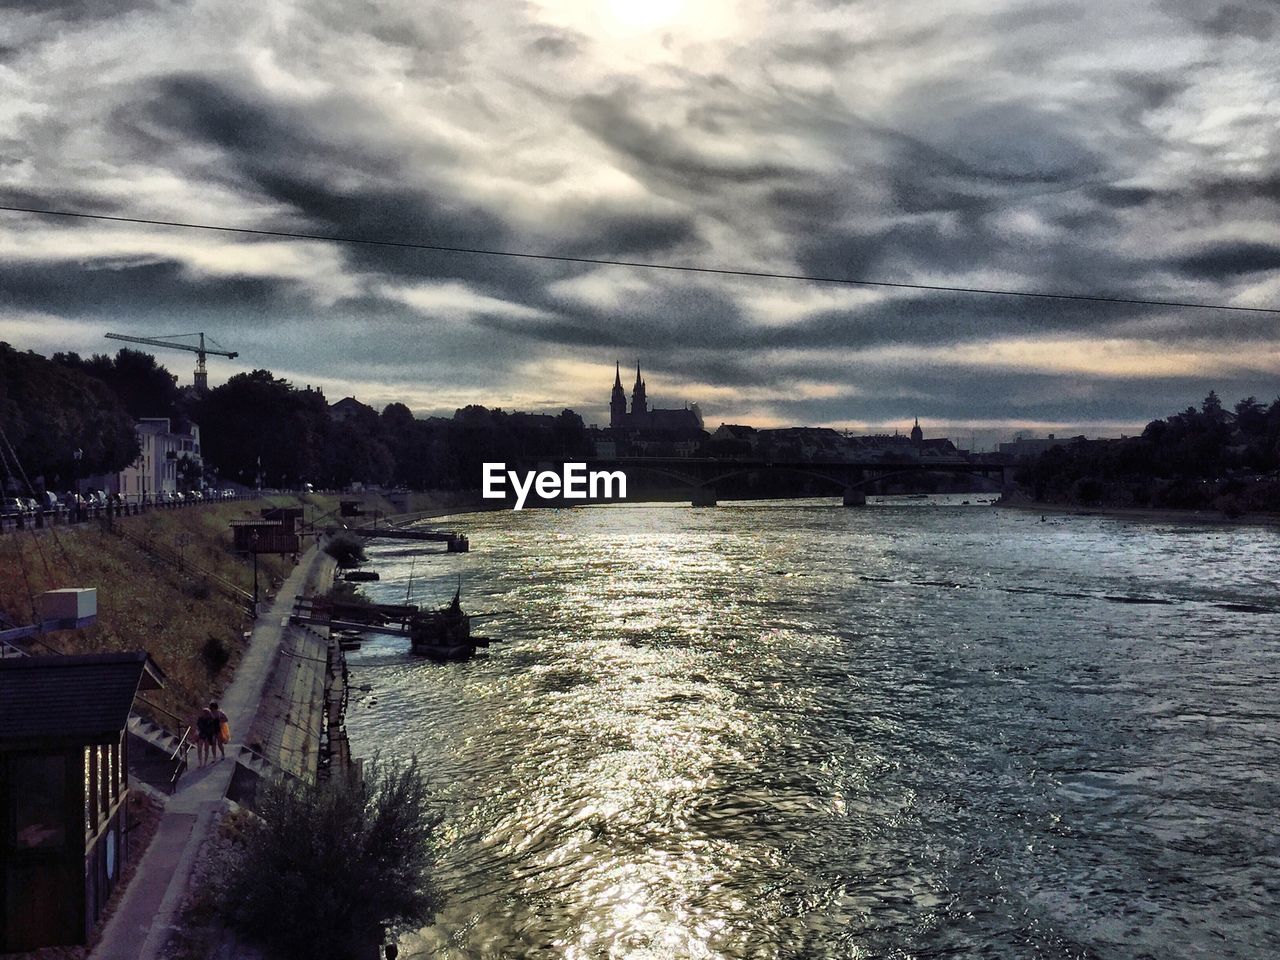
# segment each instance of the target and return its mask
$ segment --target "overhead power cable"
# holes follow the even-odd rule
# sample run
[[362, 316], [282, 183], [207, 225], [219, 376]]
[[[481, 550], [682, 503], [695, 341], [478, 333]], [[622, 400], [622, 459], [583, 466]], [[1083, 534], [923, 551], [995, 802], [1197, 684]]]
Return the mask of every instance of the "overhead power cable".
[[671, 271], [698, 274], [888, 288], [987, 296], [997, 296], [1254, 313], [1280, 315], [1280, 308], [1252, 307], [1190, 301], [1181, 301], [1070, 293], [956, 286], [776, 272], [562, 255], [467, 247], [411, 241], [317, 234], [88, 213], [84, 212], [0, 205], [0, 210], [41, 216], [93, 220], [322, 242], [376, 246], [505, 258]]

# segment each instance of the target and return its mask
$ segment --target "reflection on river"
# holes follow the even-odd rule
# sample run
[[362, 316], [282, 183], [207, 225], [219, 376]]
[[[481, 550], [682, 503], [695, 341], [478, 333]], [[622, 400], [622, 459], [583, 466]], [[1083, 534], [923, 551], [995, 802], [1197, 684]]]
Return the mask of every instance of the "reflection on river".
[[1197, 527], [1009, 512], [941, 498], [850, 510], [825, 501], [726, 505], [708, 511], [659, 504], [466, 516], [472, 554], [420, 556], [420, 544], [372, 545], [378, 599], [402, 603], [415, 554], [413, 590], [417, 602], [443, 602], [461, 574], [468, 609], [499, 611], [476, 631], [504, 639], [481, 660], [445, 667], [408, 657], [402, 640], [377, 639], [350, 657], [354, 681], [374, 688], [352, 700], [349, 725], [357, 753], [423, 758], [446, 814], [439, 869], [448, 901], [436, 925], [402, 943], [402, 956], [443, 957], [1280, 957], [1280, 826], [1275, 815], [1280, 749], [1280, 604], [1274, 589], [1280, 533], [1269, 529]]

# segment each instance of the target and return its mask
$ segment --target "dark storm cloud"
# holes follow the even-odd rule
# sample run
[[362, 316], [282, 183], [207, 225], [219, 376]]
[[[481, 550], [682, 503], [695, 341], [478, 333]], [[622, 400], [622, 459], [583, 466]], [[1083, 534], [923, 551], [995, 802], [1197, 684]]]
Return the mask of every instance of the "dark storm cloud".
[[[292, 107], [250, 97], [229, 83], [189, 75], [160, 78], [143, 101], [144, 123], [136, 124], [145, 143], [204, 142], [221, 149], [223, 176], [287, 205], [300, 215], [307, 229], [328, 235], [486, 250], [524, 250], [500, 212], [465, 200], [441, 187], [413, 186], [402, 165], [359, 144], [333, 139], [317, 118]], [[698, 241], [694, 218], [686, 213], [638, 209], [619, 200], [558, 210], [552, 240], [539, 245], [540, 252], [569, 256], [631, 256], [666, 252]], [[537, 285], [563, 275], [564, 270], [507, 259], [482, 258], [373, 245], [357, 245], [345, 249], [354, 267], [412, 278], [465, 278], [486, 291], [537, 299]], [[447, 148], [432, 146], [429, 158], [447, 166], [459, 158]]]
[[642, 117], [635, 108], [636, 92], [620, 87], [607, 94], [587, 94], [578, 99], [572, 108], [572, 117], [586, 130], [612, 149], [645, 180], [678, 181], [687, 189], [697, 189], [700, 184], [712, 182], [743, 183], [785, 179], [798, 174], [795, 168], [767, 159], [739, 159], [715, 155], [699, 149], [671, 122], [653, 123]]
[[[34, 209], [48, 209], [53, 208], [90, 214], [111, 215], [129, 212], [118, 203], [93, 192], [71, 188], [61, 192], [52, 204], [49, 194], [0, 185], [0, 205]], [[49, 222], [51, 226], [56, 224], [71, 230], [84, 226], [83, 222], [69, 219]]]
[[36, 264], [8, 261], [0, 263], [0, 307], [53, 311], [68, 317], [104, 316], [134, 320], [163, 320], [170, 326], [176, 314], [191, 319], [215, 319], [231, 313], [271, 316], [282, 310], [303, 310], [312, 303], [297, 283], [273, 278], [253, 277], [210, 277], [194, 274], [179, 260], [132, 261], [119, 258], [94, 261], [49, 261]]
[[548, 33], [540, 36], [529, 43], [527, 48], [536, 54], [559, 59], [567, 58], [577, 53], [581, 47], [581, 39], [564, 33], [552, 34]]
[[[585, 348], [610, 347], [646, 349], [660, 355], [701, 350], [716, 350], [749, 356], [757, 352], [827, 349], [863, 349], [883, 345], [943, 346], [985, 341], [995, 334], [1015, 336], [1069, 334], [1085, 335], [1109, 331], [1122, 321], [1160, 313], [1159, 308], [1074, 301], [1002, 297], [972, 297], [960, 294], [897, 294], [882, 300], [841, 310], [813, 311], [801, 324], [763, 325], [747, 323], [734, 299], [703, 292], [692, 304], [688, 298], [675, 295], [656, 297], [629, 310], [627, 323], [602, 323], [600, 318], [560, 316], [554, 318], [517, 320], [495, 316], [482, 322], [498, 330], [545, 342]], [[695, 325], [684, 322], [693, 307], [701, 321]], [[748, 360], [740, 369], [753, 369]]]
[[1181, 184], [1177, 188], [1145, 186], [1100, 184], [1086, 188], [1083, 194], [1093, 205], [1075, 212], [1080, 217], [1098, 216], [1100, 225], [1106, 222], [1100, 219], [1112, 211], [1129, 212], [1136, 216], [1174, 217], [1191, 213], [1216, 220], [1238, 216], [1245, 217], [1260, 212], [1260, 205], [1280, 205], [1280, 175], [1271, 174], [1259, 176], [1223, 176], [1216, 179], [1201, 179]]
[[1185, 272], [1200, 277], [1213, 278], [1280, 269], [1280, 246], [1262, 243], [1238, 242], [1214, 245], [1178, 260], [1176, 265]]
[[1167, 106], [1191, 85], [1191, 81], [1184, 76], [1175, 76], [1147, 73], [1120, 72], [1115, 75], [1115, 79], [1122, 91], [1136, 98], [1136, 106], [1143, 111], [1155, 110]]
[[[747, 347], [748, 330], [742, 322], [739, 306], [731, 297], [720, 291], [704, 289], [696, 291], [674, 287], [653, 291], [643, 299], [629, 304], [620, 320], [616, 311], [600, 311], [565, 308], [549, 319], [517, 319], [490, 317], [479, 321], [496, 331], [545, 343], [585, 348], [615, 348], [629, 354], [640, 352], [657, 357], [675, 352], [705, 348]], [[687, 322], [690, 316], [696, 316], [698, 323]]]
[[640, 254], [668, 253], [693, 246], [700, 246], [695, 218], [686, 213], [663, 213], [629, 209], [624, 205], [595, 204], [578, 210], [562, 210], [565, 240], [555, 248], [556, 255], [591, 257], [633, 257]]
[[20, 13], [35, 14], [51, 20], [69, 22], [102, 20], [136, 10], [155, 7], [155, 0], [39, 0], [38, 4], [27, 0], [0, 0], [0, 11], [15, 11]]
[[1208, 33], [1218, 37], [1238, 36], [1256, 40], [1268, 40], [1272, 38], [1276, 29], [1277, 15], [1273, 4], [1258, 4], [1229, 3], [1221, 5], [1209, 18], [1198, 21], [1202, 28]]

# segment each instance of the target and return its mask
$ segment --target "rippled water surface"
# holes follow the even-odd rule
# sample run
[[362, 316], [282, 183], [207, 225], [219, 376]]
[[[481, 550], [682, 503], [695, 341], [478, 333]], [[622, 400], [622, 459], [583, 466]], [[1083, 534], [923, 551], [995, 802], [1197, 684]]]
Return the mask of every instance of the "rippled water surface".
[[445, 814], [439, 869], [447, 903], [436, 924], [402, 944], [402, 957], [730, 957], [1267, 958], [1280, 956], [1280, 603], [1276, 591], [1280, 532], [1018, 513], [936, 499], [847, 510], [824, 502], [723, 505], [709, 510], [644, 505], [480, 514], [450, 521], [471, 534], [471, 555], [424, 554], [409, 544], [372, 546], [379, 599], [403, 603], [411, 569], [416, 602], [443, 602], [461, 574], [467, 610], [495, 612], [476, 631], [503, 640], [470, 664], [440, 666], [408, 656], [403, 640], [376, 639], [349, 656], [355, 683], [373, 687], [353, 699], [348, 724], [358, 753], [422, 757]]

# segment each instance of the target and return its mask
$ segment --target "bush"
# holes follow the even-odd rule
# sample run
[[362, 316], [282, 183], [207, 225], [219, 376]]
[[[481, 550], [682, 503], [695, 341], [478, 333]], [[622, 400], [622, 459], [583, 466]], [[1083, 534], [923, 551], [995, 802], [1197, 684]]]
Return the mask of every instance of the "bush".
[[210, 674], [216, 674], [230, 661], [231, 654], [223, 641], [215, 635], [209, 634], [201, 649], [201, 658]]
[[375, 605], [373, 600], [356, 585], [347, 581], [339, 580], [334, 583], [324, 596], [328, 599], [336, 603], [353, 606], [371, 607]]
[[352, 774], [337, 772], [322, 786], [286, 781], [263, 784], [259, 794], [258, 817], [248, 823], [230, 860], [223, 908], [230, 926], [283, 960], [302, 957], [359, 958], [370, 956], [386, 929], [426, 923], [437, 909], [437, 897], [430, 881], [432, 835], [438, 822], [415, 760], [397, 772], [385, 772], [370, 763], [368, 780], [363, 784]]
[[363, 541], [357, 536], [351, 533], [341, 532], [331, 537], [324, 546], [324, 550], [337, 561], [339, 567], [346, 569], [353, 568], [367, 561]]

